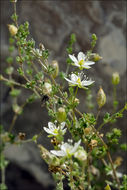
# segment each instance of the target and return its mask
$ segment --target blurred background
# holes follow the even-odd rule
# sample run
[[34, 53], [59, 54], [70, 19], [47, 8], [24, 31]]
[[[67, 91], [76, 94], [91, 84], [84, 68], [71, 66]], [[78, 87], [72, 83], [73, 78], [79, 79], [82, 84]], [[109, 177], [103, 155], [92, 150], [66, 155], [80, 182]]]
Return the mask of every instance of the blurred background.
[[[118, 86], [118, 93], [119, 109], [123, 107], [126, 99], [126, 1], [87, 1], [83, 0], [67, 1], [56, 0], [51, 1], [45, 0], [18, 0], [17, 5], [17, 13], [19, 16], [19, 25], [27, 21], [30, 23], [30, 28], [31, 36], [36, 42], [36, 47], [38, 47], [39, 43], [43, 43], [46, 48], [49, 49], [50, 54], [49, 61], [54, 59], [59, 62], [60, 70], [66, 71], [66, 60], [67, 56], [66, 49], [71, 33], [75, 33], [77, 41], [75, 48], [76, 55], [80, 51], [86, 52], [90, 47], [91, 34], [96, 33], [98, 40], [94, 51], [104, 58], [95, 64], [88, 72], [89, 76], [96, 82], [92, 89], [93, 97], [93, 101], [96, 101], [96, 94], [101, 85], [106, 94], [108, 103], [105, 105], [101, 114], [112, 109], [112, 90], [111, 77], [113, 72], [119, 72], [120, 76], [120, 83]], [[27, 189], [36, 190], [52, 190], [54, 186], [53, 180], [44, 161], [41, 159], [39, 151], [33, 143], [28, 143], [19, 147], [13, 146], [8, 147], [5, 151], [6, 158], [10, 160], [6, 173], [6, 181], [9, 190], [29, 190]], [[46, 108], [40, 106], [40, 101], [36, 101], [36, 102], [25, 107], [23, 115], [19, 116], [13, 131], [16, 134], [22, 132], [26, 133], [26, 138], [30, 139], [33, 135], [38, 134], [42, 131], [43, 126], [47, 126], [49, 119]], [[7, 25], [12, 23], [10, 17], [13, 13], [13, 5], [7, 0], [1, 1], [1, 70], [2, 74], [7, 66], [6, 61], [6, 57], [9, 55], [8, 50], [8, 44], [9, 34]], [[9, 96], [9, 89], [2, 82], [1, 87], [1, 122], [7, 130], [12, 119], [13, 115], [11, 105], [11, 100]], [[120, 119], [116, 126], [122, 130], [123, 134], [121, 141], [125, 142], [126, 138], [125, 134], [127, 134], [126, 123], [126, 116], [124, 119]], [[43, 133], [39, 140], [46, 148], [50, 149], [52, 148], [46, 133]], [[82, 104], [79, 105], [81, 111], [88, 111], [85, 108], [85, 99], [83, 90], [79, 90], [78, 96]], [[28, 91], [23, 91], [20, 99], [21, 103], [28, 95]], [[126, 173], [125, 161], [120, 171]], [[97, 112], [97, 106], [96, 103], [93, 110], [96, 115]], [[14, 56], [18, 53], [14, 52]], [[126, 155], [120, 155], [124, 157]]]

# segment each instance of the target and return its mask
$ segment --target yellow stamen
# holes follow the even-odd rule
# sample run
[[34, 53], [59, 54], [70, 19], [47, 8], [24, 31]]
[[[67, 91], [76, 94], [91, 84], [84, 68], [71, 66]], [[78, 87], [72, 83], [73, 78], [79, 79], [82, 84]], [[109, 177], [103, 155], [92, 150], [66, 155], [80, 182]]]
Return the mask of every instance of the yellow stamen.
[[54, 129], [53, 133], [54, 132], [56, 134], [58, 134], [58, 129]]
[[81, 82], [81, 79], [79, 78], [78, 77], [77, 82], [80, 86]]
[[84, 64], [84, 60], [81, 60], [77, 63], [81, 66]]

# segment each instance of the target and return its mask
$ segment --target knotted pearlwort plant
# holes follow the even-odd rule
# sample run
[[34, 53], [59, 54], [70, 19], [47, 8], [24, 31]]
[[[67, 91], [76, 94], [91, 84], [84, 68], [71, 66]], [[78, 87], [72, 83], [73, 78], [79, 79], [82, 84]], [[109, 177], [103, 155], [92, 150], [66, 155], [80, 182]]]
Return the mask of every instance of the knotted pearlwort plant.
[[[102, 57], [93, 52], [97, 39], [95, 34], [92, 35], [91, 45], [91, 49], [85, 53], [81, 52], [78, 53], [77, 58], [73, 53], [73, 45], [76, 41], [76, 37], [72, 33], [67, 49], [67, 67], [66, 72], [59, 72], [59, 64], [55, 59], [50, 63], [48, 60], [49, 52], [41, 42], [38, 48], [35, 47], [35, 41], [29, 37], [29, 22], [19, 25], [18, 21], [18, 17], [16, 13], [16, 0], [11, 0], [14, 6], [14, 14], [11, 16], [13, 23], [8, 25], [9, 33], [10, 31], [9, 48], [10, 55], [7, 59], [7, 66], [5, 76], [0, 75], [0, 80], [5, 82], [6, 85], [10, 87], [10, 95], [12, 98], [12, 107], [14, 115], [7, 132], [1, 123], [1, 172], [2, 176], [1, 189], [3, 190], [7, 189], [5, 171], [8, 162], [5, 158], [4, 151], [9, 144], [15, 144], [19, 145], [33, 141], [40, 150], [40, 154], [42, 158], [47, 164], [56, 182], [56, 190], [63, 190], [65, 182], [66, 180], [71, 190], [108, 190], [112, 189], [123, 190], [127, 190], [127, 176], [120, 172], [118, 169], [122, 162], [122, 157], [118, 155], [113, 161], [111, 156], [114, 150], [126, 150], [127, 148], [126, 144], [120, 144], [119, 139], [121, 136], [121, 130], [118, 128], [110, 128], [107, 133], [103, 134], [101, 130], [106, 124], [116, 124], [118, 118], [123, 117], [123, 113], [127, 108], [127, 104], [119, 111], [117, 111], [118, 102], [116, 94], [117, 90], [117, 86], [120, 81], [119, 73], [114, 73], [112, 77], [113, 93], [113, 114], [107, 112], [104, 114], [102, 123], [98, 125], [98, 118], [101, 111], [106, 103], [106, 96], [102, 86], [98, 92], [97, 97], [98, 110], [97, 114], [92, 113], [92, 108], [96, 105], [96, 101], [93, 105], [92, 98], [92, 94], [90, 88], [97, 82], [87, 78], [84, 72], [87, 73], [92, 66], [94, 67], [95, 62], [99, 61]], [[23, 110], [26, 105], [37, 100], [40, 99], [41, 108], [46, 107], [51, 120], [43, 128], [40, 134], [35, 134], [32, 139], [25, 139], [25, 134], [21, 132], [19, 133], [18, 137], [12, 132], [19, 115], [23, 114]], [[81, 113], [77, 107], [80, 101], [77, 97], [78, 89], [82, 88], [86, 96], [86, 105], [89, 110], [88, 114], [87, 112]], [[53, 150], [47, 150], [42, 144], [38, 144], [38, 138], [41, 138], [42, 131], [49, 138], [54, 148]], [[20, 104], [18, 100], [22, 92], [22, 87], [31, 92], [31, 95], [25, 100], [23, 104]], [[17, 64], [15, 65], [12, 55], [13, 49], [17, 49], [18, 53], [16, 60]], [[17, 73], [24, 80], [21, 82], [16, 81], [12, 73]], [[63, 81], [63, 86], [56, 82], [56, 77]], [[65, 91], [64, 87], [65, 83], [69, 86], [69, 90]], [[73, 73], [70, 73], [70, 67], [73, 66]], [[65, 134], [69, 134], [69, 139], [66, 138]]]

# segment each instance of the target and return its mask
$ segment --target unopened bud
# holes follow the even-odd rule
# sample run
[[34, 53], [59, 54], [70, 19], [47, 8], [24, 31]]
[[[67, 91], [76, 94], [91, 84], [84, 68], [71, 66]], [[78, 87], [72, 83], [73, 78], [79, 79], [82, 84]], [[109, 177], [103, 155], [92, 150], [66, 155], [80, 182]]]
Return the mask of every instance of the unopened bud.
[[20, 140], [24, 140], [26, 135], [25, 133], [19, 132], [18, 137]]
[[15, 36], [17, 34], [18, 28], [16, 26], [12, 25], [8, 25], [9, 31], [12, 36]]
[[18, 1], [16, 0], [9, 0], [13, 3], [16, 3]]
[[117, 167], [120, 166], [123, 160], [123, 158], [119, 156], [118, 156], [115, 161], [114, 163]]
[[0, 74], [0, 80], [3, 80], [4, 79], [3, 75]]
[[101, 60], [102, 58], [99, 54], [93, 53], [90, 55], [90, 60], [94, 61], [95, 62]]
[[65, 108], [61, 107], [58, 109], [57, 116], [57, 120], [60, 122], [62, 122], [66, 120], [66, 113]]
[[74, 101], [74, 103], [79, 104], [80, 102], [78, 98], [75, 98]]
[[42, 157], [46, 162], [49, 166], [50, 165], [56, 166], [60, 164], [60, 162], [58, 158], [52, 154], [46, 149], [41, 145], [38, 145], [39, 149], [40, 147], [40, 152]]
[[92, 149], [97, 146], [98, 143], [97, 140], [92, 139], [89, 145], [91, 148]]
[[87, 158], [87, 154], [85, 150], [79, 150], [75, 152], [74, 157], [75, 157], [80, 160], [83, 161], [85, 161]]
[[104, 190], [111, 190], [110, 185], [109, 187], [108, 183]]
[[55, 59], [54, 62], [53, 60], [51, 64], [54, 69], [54, 71], [52, 73], [53, 78], [56, 78], [58, 76], [59, 70], [59, 66], [57, 61]]
[[88, 127], [84, 129], [84, 134], [87, 135], [91, 132], [91, 128], [89, 127]]
[[112, 84], [114, 85], [118, 85], [120, 81], [120, 77], [118, 72], [114, 72], [112, 75]]
[[100, 88], [97, 94], [97, 101], [99, 108], [103, 107], [106, 102], [106, 96], [102, 88], [100, 86]]
[[52, 85], [50, 83], [46, 82], [45, 81], [43, 88], [43, 93], [46, 94], [50, 94], [52, 91]]
[[45, 49], [44, 45], [41, 43], [39, 45], [40, 50], [44, 51]]

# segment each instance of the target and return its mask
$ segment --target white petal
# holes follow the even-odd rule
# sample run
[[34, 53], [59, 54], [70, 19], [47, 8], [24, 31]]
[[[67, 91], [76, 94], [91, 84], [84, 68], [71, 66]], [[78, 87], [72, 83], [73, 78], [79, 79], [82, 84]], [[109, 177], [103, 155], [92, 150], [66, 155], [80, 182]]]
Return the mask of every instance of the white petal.
[[45, 127], [43, 128], [47, 133], [51, 134], [53, 132], [51, 130]]
[[92, 65], [96, 63], [91, 61], [87, 61], [86, 60], [85, 65]]
[[70, 80], [65, 77], [64, 76], [65, 80], [66, 80], [70, 83], [75, 84], [75, 82]]
[[65, 130], [62, 130], [62, 133], [65, 134], [67, 129], [63, 129]]
[[65, 156], [67, 154], [65, 152], [60, 150], [60, 151], [51, 150], [50, 152], [55, 155], [58, 156]]
[[78, 55], [78, 61], [83, 60], [85, 60], [85, 56], [86, 57], [84, 53], [83, 52], [79, 52]]
[[85, 64], [81, 66], [86, 69], [90, 69], [91, 67]]
[[48, 122], [48, 126], [50, 130], [52, 130], [56, 129], [56, 127], [52, 122]]
[[71, 149], [71, 153], [74, 153], [77, 149], [79, 146], [81, 142], [81, 140], [80, 140], [76, 143], [75, 144], [72, 150]]
[[71, 74], [71, 81], [76, 82], [77, 81], [79, 77], [75, 74]]
[[71, 55], [69, 54], [70, 59], [75, 63], [78, 62], [78, 61], [74, 55]]
[[87, 81], [83, 81], [81, 82], [82, 86], [88, 86], [95, 82], [96, 81], [92, 81], [91, 80]]
[[65, 126], [65, 122], [62, 122], [60, 126], [62, 130]]

